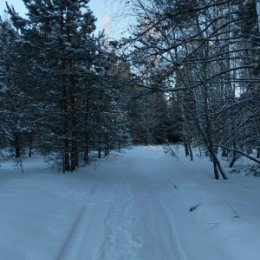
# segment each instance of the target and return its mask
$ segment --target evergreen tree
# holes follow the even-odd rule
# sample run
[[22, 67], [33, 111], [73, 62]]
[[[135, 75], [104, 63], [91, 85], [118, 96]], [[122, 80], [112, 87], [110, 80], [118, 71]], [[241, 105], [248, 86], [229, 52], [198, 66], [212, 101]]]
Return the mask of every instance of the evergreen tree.
[[[30, 155], [33, 147], [44, 154], [53, 157], [61, 163], [63, 172], [77, 170], [81, 157], [89, 163], [91, 151], [98, 151], [99, 157], [104, 153], [108, 154], [111, 149], [118, 148], [129, 143], [129, 139], [127, 127], [127, 118], [122, 95], [124, 86], [118, 58], [111, 49], [104, 45], [103, 35], [94, 36], [95, 24], [95, 19], [88, 7], [88, 0], [72, 0], [50, 1], [24, 0], [28, 13], [26, 18], [21, 17], [16, 13], [14, 8], [7, 5], [8, 12], [11, 16], [12, 26], [16, 38], [14, 42], [16, 46], [10, 46], [12, 52], [20, 59], [15, 59], [14, 65], [18, 68], [15, 75], [19, 75], [19, 87], [24, 95], [19, 95], [23, 108], [28, 112], [24, 122], [27, 128], [25, 138]], [[10, 79], [15, 78], [9, 72]], [[4, 55], [6, 60], [10, 56]]]
[[[85, 101], [89, 86], [88, 85], [96, 74], [97, 61], [100, 56], [100, 51], [97, 43], [98, 39], [94, 37], [93, 32], [95, 29], [95, 19], [92, 13], [87, 6], [88, 0], [41, 1], [33, 0], [23, 0], [28, 12], [28, 18], [19, 17], [12, 7], [7, 6], [13, 24], [19, 32], [22, 39], [21, 44], [23, 48], [31, 51], [31, 58], [34, 65], [33, 71], [38, 77], [34, 79], [35, 85], [35, 94], [39, 96], [41, 101], [45, 106], [44, 116], [46, 116], [45, 121], [41, 120], [42, 126], [47, 127], [46, 136], [51, 147], [47, 148], [48, 152], [60, 152], [62, 160], [63, 171], [74, 171], [79, 165], [79, 143], [81, 139], [78, 119]], [[44, 141], [45, 146], [48, 143]]]
[[32, 129], [31, 121], [33, 113], [29, 112], [30, 103], [29, 90], [30, 92], [29, 79], [27, 76], [28, 61], [23, 54], [22, 56], [23, 51], [19, 43], [20, 37], [8, 21], [4, 21], [0, 20], [0, 43], [1, 47], [0, 58], [0, 65], [1, 69], [0, 80], [2, 90], [0, 91], [1, 105], [1, 110], [0, 114], [1, 118], [1, 127], [2, 145], [6, 147], [11, 147], [16, 158], [20, 158], [23, 150], [29, 146], [29, 139]]

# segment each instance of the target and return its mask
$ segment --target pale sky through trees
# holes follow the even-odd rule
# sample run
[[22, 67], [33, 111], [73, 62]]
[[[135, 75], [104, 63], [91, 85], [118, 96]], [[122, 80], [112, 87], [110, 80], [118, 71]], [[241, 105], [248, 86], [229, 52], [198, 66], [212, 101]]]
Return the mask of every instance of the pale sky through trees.
[[[103, 0], [90, 0], [89, 5], [90, 9], [92, 10], [97, 20], [96, 24], [98, 32], [104, 29], [106, 33], [112, 38], [116, 38], [120, 37], [121, 32], [126, 28], [126, 22], [127, 18], [125, 17], [120, 19], [120, 21], [116, 21], [118, 17], [117, 18], [117, 14], [120, 9], [119, 5], [120, 3], [119, 1]], [[21, 15], [26, 14], [26, 9], [23, 3], [23, 0], [7, 0], [9, 5], [13, 5], [16, 11]], [[5, 1], [0, 1], [0, 14], [3, 18], [7, 18], [7, 14], [3, 11], [6, 9]]]

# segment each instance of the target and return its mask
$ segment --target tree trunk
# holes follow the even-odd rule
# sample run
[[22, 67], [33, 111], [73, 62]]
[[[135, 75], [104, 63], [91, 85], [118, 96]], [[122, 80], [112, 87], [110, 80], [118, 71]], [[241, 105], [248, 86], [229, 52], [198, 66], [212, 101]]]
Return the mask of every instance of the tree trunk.
[[16, 132], [14, 137], [15, 141], [14, 143], [15, 145], [15, 156], [16, 158], [20, 158], [21, 154], [21, 149], [20, 142], [21, 136], [20, 138], [20, 133]]
[[32, 129], [29, 135], [29, 154], [28, 155], [30, 159], [32, 156], [32, 151], [33, 137], [33, 131]]
[[221, 152], [222, 157], [227, 157], [228, 156], [228, 152], [227, 149], [223, 148], [222, 149], [222, 154]]
[[212, 147], [209, 141], [209, 143], [208, 150], [212, 159], [213, 167], [214, 169], [214, 173], [215, 179], [219, 179], [219, 178], [221, 174], [222, 178], [226, 180], [227, 178], [227, 177], [217, 157], [213, 148], [213, 145]]
[[191, 162], [192, 160], [193, 162], [193, 153], [192, 148], [190, 143], [189, 141], [188, 148]]
[[66, 85], [64, 85], [63, 88], [63, 127], [63, 140], [64, 138], [63, 145], [64, 149], [63, 154], [63, 173], [67, 172], [65, 171], [70, 171], [71, 167], [70, 164], [69, 149], [68, 130], [68, 117], [67, 98], [67, 94]]
[[232, 133], [233, 131], [232, 142], [233, 150], [232, 155], [232, 159], [229, 165], [230, 168], [232, 168], [235, 163], [238, 159], [238, 155], [236, 151], [235, 152], [237, 144], [236, 143], [236, 139], [235, 130], [234, 121], [232, 124]]
[[188, 145], [185, 141], [184, 145], [185, 151], [185, 156], [188, 157], [189, 155], [189, 150]]
[[89, 118], [90, 107], [89, 96], [88, 93], [85, 99], [85, 114], [84, 121], [85, 119], [84, 125], [85, 129], [84, 130], [84, 160], [87, 164], [88, 163], [90, 162], [89, 153], [90, 152], [89, 145], [89, 134], [88, 130]]
[[99, 135], [98, 140], [98, 158], [100, 159], [102, 156], [102, 148], [101, 135]]
[[85, 129], [84, 138], [84, 161], [88, 164], [90, 161], [89, 155], [90, 151], [89, 146], [89, 135], [87, 129]]
[[[77, 169], [79, 165], [78, 162], [78, 143], [77, 139], [78, 135], [77, 132], [77, 128], [76, 109], [76, 100], [75, 93], [73, 93], [71, 97], [71, 111], [72, 115], [71, 122], [72, 129], [71, 148], [71, 171], [73, 171]], [[73, 88], [75, 88], [74, 80], [71, 80], [72, 85], [73, 83]]]
[[108, 156], [109, 154], [110, 149], [109, 145], [108, 136], [106, 133], [105, 138], [105, 143], [106, 143], [105, 147], [105, 151], [103, 152], [105, 152], [105, 156]]
[[63, 160], [63, 173], [67, 172], [65, 171], [70, 171], [70, 162], [69, 158], [70, 160], [69, 155], [69, 143], [67, 139], [65, 137], [64, 144]]

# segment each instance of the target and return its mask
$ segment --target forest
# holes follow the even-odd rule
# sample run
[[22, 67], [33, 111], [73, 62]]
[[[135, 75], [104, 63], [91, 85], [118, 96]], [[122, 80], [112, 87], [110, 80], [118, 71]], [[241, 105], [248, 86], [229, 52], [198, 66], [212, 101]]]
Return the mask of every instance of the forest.
[[260, 0], [138, 0], [122, 1], [122, 8], [127, 5], [132, 14], [136, 19], [136, 24], [129, 29], [129, 33], [120, 39], [115, 40], [109, 39], [103, 32], [95, 33], [95, 18], [88, 6], [89, 0], [23, 0], [28, 11], [26, 17], [19, 16], [14, 6], [6, 5], [6, 10], [11, 19], [0, 19], [0, 157], [13, 157], [18, 163], [26, 156], [42, 155], [50, 160], [54, 160], [63, 173], [75, 171], [82, 165], [91, 163], [94, 156], [100, 157], [108, 155], [111, 150], [118, 150], [131, 144], [165, 144], [180, 143], [184, 145], [186, 155], [193, 161], [193, 149], [198, 146], [212, 162], [214, 178], [227, 178], [218, 156], [227, 157], [231, 168], [241, 156], [260, 164]]

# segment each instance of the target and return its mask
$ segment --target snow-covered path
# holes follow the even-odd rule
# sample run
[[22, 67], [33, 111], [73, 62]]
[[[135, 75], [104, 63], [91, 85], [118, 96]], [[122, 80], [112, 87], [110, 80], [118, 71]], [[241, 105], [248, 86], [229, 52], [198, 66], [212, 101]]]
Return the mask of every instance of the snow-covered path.
[[[182, 157], [178, 160], [163, 152], [163, 148], [159, 146], [140, 146], [120, 154], [113, 153], [109, 159], [101, 160], [91, 166], [82, 169], [76, 174], [61, 175], [45, 165], [31, 162], [25, 163], [26, 174], [14, 173], [13, 169], [4, 165], [0, 169], [0, 259], [7, 260], [197, 260], [259, 260], [258, 248], [260, 243], [260, 194], [259, 190], [260, 180], [251, 176], [233, 176], [228, 182], [211, 179], [211, 167], [207, 160], [198, 158], [194, 164]], [[191, 206], [196, 209], [190, 211]]]
[[179, 249], [175, 243], [171, 228], [172, 224], [160, 200], [160, 194], [167, 193], [161, 185], [154, 190], [158, 179], [162, 173], [161, 170], [160, 159], [163, 154], [162, 149], [159, 156], [157, 149], [146, 158], [143, 146], [138, 153], [135, 148], [134, 153], [128, 152], [127, 156], [120, 156], [108, 162], [104, 162], [105, 166], [103, 171], [96, 172], [97, 182], [93, 186], [84, 203], [69, 238], [64, 247], [58, 259], [66, 260], [75, 259], [109, 259], [113, 260], [126, 259], [130, 260], [143, 259], [181, 259]]

